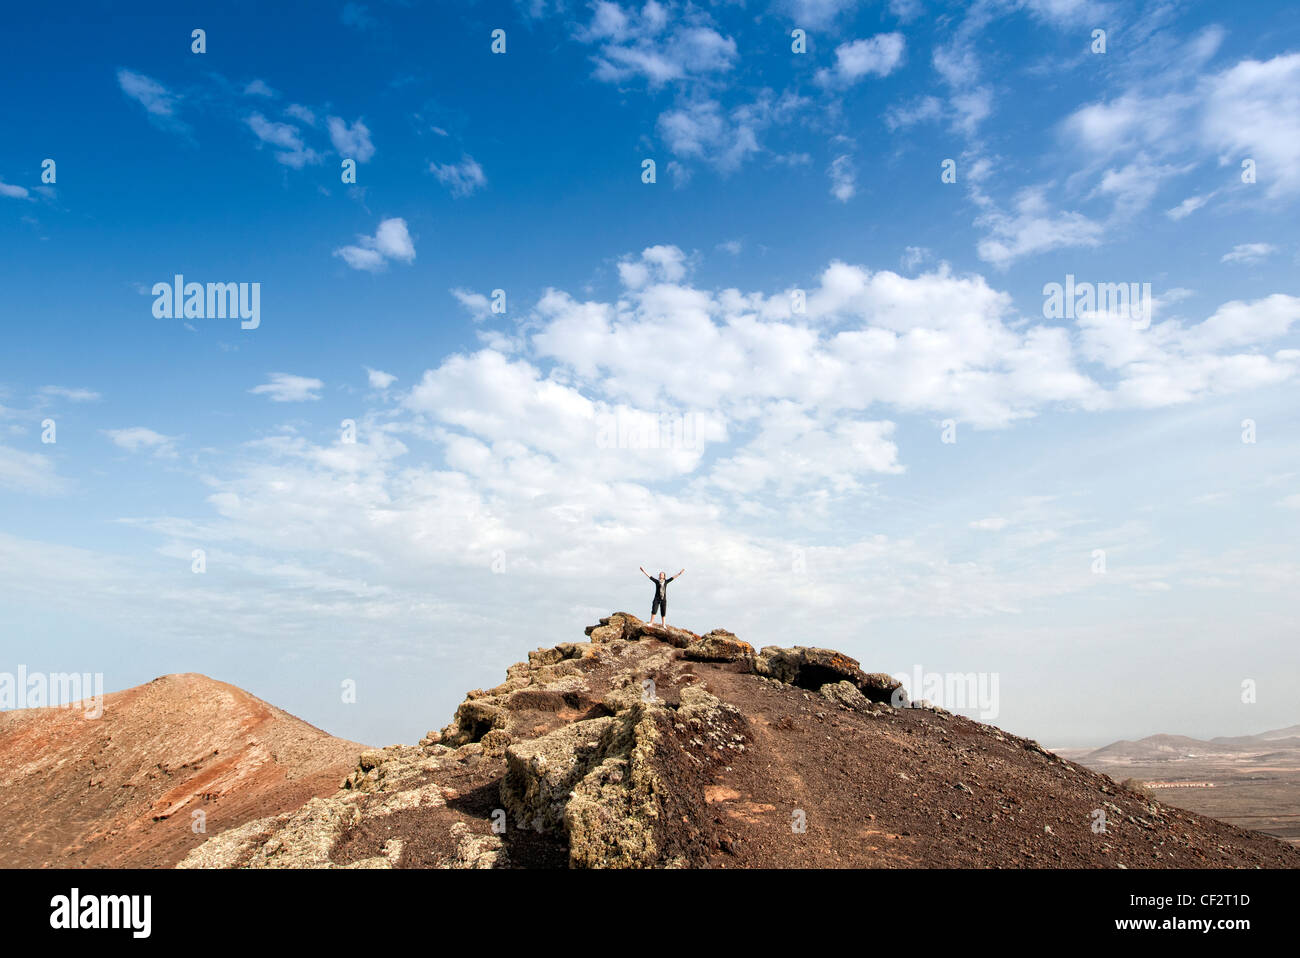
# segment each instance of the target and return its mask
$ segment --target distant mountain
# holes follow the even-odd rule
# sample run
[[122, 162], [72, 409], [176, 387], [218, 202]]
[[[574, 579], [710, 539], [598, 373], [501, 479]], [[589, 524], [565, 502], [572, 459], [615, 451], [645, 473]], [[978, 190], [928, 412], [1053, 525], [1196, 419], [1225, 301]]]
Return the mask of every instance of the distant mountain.
[[1225, 737], [1217, 737], [1209, 741], [1216, 743], [1235, 744], [1253, 744], [1265, 742], [1283, 742], [1291, 738], [1300, 746], [1300, 725], [1294, 725], [1285, 728], [1273, 730], [1249, 736]]
[[1189, 760], [1237, 760], [1258, 756], [1265, 752], [1289, 753], [1293, 749], [1300, 750], [1300, 725], [1253, 735], [1215, 738], [1210, 740], [1201, 740], [1185, 736], [1162, 734], [1152, 735], [1135, 741], [1121, 740], [1091, 751], [1075, 749], [1068, 752], [1075, 761], [1088, 766], [1102, 766], [1116, 764], [1137, 764]]
[[236, 687], [196, 674], [175, 674], [104, 697], [102, 717], [88, 720], [80, 708], [35, 708], [0, 712], [0, 867], [156, 867], [173, 865], [211, 834], [296, 807], [316, 796], [333, 794], [365, 747], [334, 737]]

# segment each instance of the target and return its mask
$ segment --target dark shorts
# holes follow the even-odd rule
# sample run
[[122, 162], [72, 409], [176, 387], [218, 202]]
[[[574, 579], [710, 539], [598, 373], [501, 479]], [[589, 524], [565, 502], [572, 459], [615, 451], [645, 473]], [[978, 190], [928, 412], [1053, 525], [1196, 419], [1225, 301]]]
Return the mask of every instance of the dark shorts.
[[660, 599], [657, 595], [652, 601], [652, 618], [655, 614], [666, 615], [667, 605], [666, 598]]

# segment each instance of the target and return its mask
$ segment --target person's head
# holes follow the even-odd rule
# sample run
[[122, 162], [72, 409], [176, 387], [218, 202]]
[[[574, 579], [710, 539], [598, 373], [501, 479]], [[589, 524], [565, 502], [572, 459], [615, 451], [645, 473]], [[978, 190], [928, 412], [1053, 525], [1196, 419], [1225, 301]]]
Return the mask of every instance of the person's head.
[[657, 578], [661, 581], [665, 580], [666, 574], [664, 571], [660, 571]]

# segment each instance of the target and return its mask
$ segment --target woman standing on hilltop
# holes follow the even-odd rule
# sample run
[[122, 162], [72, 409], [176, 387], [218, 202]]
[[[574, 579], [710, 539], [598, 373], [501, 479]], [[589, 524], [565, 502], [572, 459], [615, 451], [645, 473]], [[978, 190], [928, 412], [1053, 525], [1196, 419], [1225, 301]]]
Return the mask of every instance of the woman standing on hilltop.
[[655, 583], [655, 593], [652, 605], [650, 624], [653, 625], [656, 612], [661, 616], [661, 626], [666, 627], [667, 598], [666, 591], [667, 584], [684, 574], [684, 569], [680, 570], [674, 577], [665, 578], [666, 572], [660, 571], [657, 579], [649, 575], [642, 566], [639, 570]]

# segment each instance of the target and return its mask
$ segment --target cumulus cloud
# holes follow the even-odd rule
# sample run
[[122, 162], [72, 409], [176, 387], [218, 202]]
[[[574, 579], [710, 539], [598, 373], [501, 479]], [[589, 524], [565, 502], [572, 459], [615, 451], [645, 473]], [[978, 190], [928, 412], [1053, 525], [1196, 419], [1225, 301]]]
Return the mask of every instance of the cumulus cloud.
[[350, 127], [341, 117], [329, 116], [327, 122], [329, 135], [335, 150], [342, 157], [355, 159], [359, 163], [367, 162], [375, 155], [375, 148], [371, 141], [370, 132], [362, 120], [358, 119]]
[[319, 379], [283, 373], [271, 373], [269, 382], [252, 388], [249, 392], [256, 395], [264, 395], [276, 402], [293, 402], [312, 401], [321, 399], [319, 392], [325, 384]]
[[906, 44], [902, 34], [895, 32], [852, 41], [838, 46], [835, 51], [836, 61], [834, 67], [820, 70], [816, 76], [817, 82], [825, 86], [849, 86], [865, 76], [886, 77], [902, 64]]
[[368, 367], [363, 367], [367, 370], [369, 384], [373, 389], [386, 390], [398, 379], [395, 375]]
[[[791, 121], [809, 101], [789, 91], [777, 97], [770, 91], [763, 91], [753, 99], [727, 109], [718, 99], [698, 95], [661, 113], [657, 122], [658, 133], [668, 148], [681, 160], [703, 160], [722, 173], [733, 173], [749, 158], [762, 152], [759, 135], [764, 129]], [[683, 177], [689, 178], [689, 170], [683, 169]]]
[[410, 264], [415, 258], [415, 249], [404, 218], [389, 218], [382, 221], [373, 236], [359, 236], [357, 245], [344, 246], [334, 251], [334, 255], [339, 256], [353, 269], [372, 272], [378, 272], [385, 269], [390, 259]]
[[[945, 264], [913, 278], [836, 261], [824, 269], [816, 286], [806, 291], [803, 313], [795, 312], [789, 295], [700, 290], [686, 283], [686, 255], [674, 247], [654, 247], [619, 263], [624, 292], [617, 302], [580, 301], [561, 291], [549, 290], [535, 306], [532, 347], [538, 354], [563, 364], [614, 402], [659, 395], [668, 401], [733, 412], [744, 420], [768, 402], [790, 402], [828, 417], [877, 408], [947, 417], [983, 426], [1003, 426], [1055, 406], [1084, 409], [1162, 406], [1283, 381], [1296, 374], [1300, 351], [1280, 349], [1270, 356], [1261, 349], [1287, 333], [1300, 315], [1300, 299], [1279, 294], [1256, 301], [1226, 303], [1201, 324], [1170, 320], [1137, 330], [1129, 317], [1096, 312], [1080, 318], [1076, 332], [1044, 322], [1028, 324], [1015, 315], [1009, 295], [992, 288], [983, 277], [954, 275]], [[657, 343], [691, 342], [691, 355], [664, 356]]]
[[658, 245], [644, 249], [638, 256], [623, 256], [618, 263], [619, 277], [624, 286], [630, 289], [640, 289], [652, 281], [672, 283], [680, 282], [688, 273], [688, 258], [678, 247], [670, 245]]
[[725, 72], [731, 69], [737, 56], [736, 41], [717, 31], [700, 11], [650, 0], [638, 9], [605, 0], [600, 0], [592, 6], [592, 20], [575, 35], [580, 41], [598, 46], [598, 51], [593, 57], [595, 78], [606, 82], [621, 83], [640, 78], [653, 90], [671, 82]]

